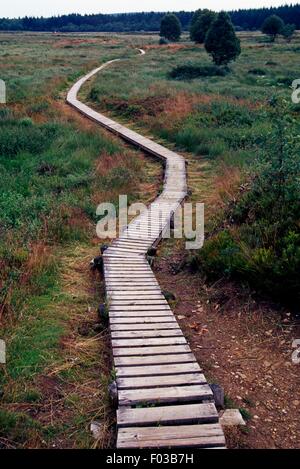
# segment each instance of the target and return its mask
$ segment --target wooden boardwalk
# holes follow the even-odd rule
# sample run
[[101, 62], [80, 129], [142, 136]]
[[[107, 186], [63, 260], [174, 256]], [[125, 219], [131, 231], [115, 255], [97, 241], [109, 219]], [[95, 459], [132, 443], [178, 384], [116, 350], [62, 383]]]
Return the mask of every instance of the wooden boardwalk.
[[225, 448], [224, 434], [218, 420], [218, 414], [214, 403], [212, 391], [183, 334], [146, 258], [147, 251], [161, 239], [164, 230], [168, 229], [171, 217], [186, 196], [187, 191], [185, 161], [183, 157], [123, 126], [91, 109], [77, 99], [77, 94], [83, 83], [117, 59], [106, 63], [79, 80], [68, 93], [67, 102], [83, 114], [119, 136], [143, 150], [163, 160], [165, 167], [165, 175], [163, 192], [146, 210], [131, 222], [118, 239], [103, 253], [105, 282], [109, 309], [109, 320], [118, 394], [117, 426], [118, 430], [117, 448], [167, 448], [186, 447], [209, 448]]

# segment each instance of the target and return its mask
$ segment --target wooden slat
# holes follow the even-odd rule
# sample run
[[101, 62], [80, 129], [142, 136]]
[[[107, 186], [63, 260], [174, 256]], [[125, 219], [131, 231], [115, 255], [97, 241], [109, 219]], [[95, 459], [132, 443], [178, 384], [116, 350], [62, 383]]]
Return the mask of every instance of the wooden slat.
[[225, 442], [223, 431], [219, 424], [203, 424], [199, 425], [189, 425], [160, 427], [156, 427], [154, 432], [153, 427], [146, 428], [140, 427], [120, 428], [118, 434], [117, 449], [127, 448], [168, 448], [172, 447], [190, 448], [194, 447], [201, 448], [224, 446]]
[[154, 338], [132, 339], [112, 339], [112, 344], [113, 348], [143, 346], [153, 346], [181, 344], [185, 344], [186, 340], [182, 334], [182, 337], [171, 337], [163, 338], [165, 337]]
[[186, 363], [170, 365], [171, 364], [163, 365], [155, 365], [131, 367], [117, 367], [116, 370], [117, 377], [147, 376], [169, 375], [172, 374], [188, 374], [197, 372], [201, 372], [201, 368], [197, 362], [192, 363]]
[[111, 319], [116, 318], [135, 318], [133, 317], [142, 318], [153, 318], [153, 319], [157, 317], [169, 317], [173, 319], [175, 317], [174, 316], [171, 310], [166, 309], [162, 310], [157, 310], [143, 311], [139, 309], [131, 311], [123, 311], [120, 307], [120, 311], [110, 311], [109, 315]]
[[114, 317], [110, 318], [110, 323], [113, 324], [138, 324], [138, 323], [142, 324], [147, 323], [157, 323], [172, 322], [176, 322], [174, 316], [170, 315], [166, 316], [148, 317]]
[[119, 405], [129, 406], [134, 405], [164, 404], [169, 403], [195, 402], [210, 399], [213, 397], [212, 391], [208, 385], [204, 384], [205, 385], [176, 386], [161, 388], [151, 388], [132, 390], [119, 390]]
[[163, 346], [138, 347], [132, 348], [117, 348], [113, 350], [113, 355], [116, 357], [121, 356], [126, 357], [139, 355], [142, 356], [152, 355], [153, 356], [165, 354], [167, 355], [172, 354], [176, 355], [187, 352], [191, 352], [190, 346], [186, 344], [187, 345]]
[[151, 380], [147, 381], [144, 377], [140, 377], [118, 378], [117, 383], [118, 389], [124, 389], [128, 390], [131, 389], [159, 387], [189, 385], [202, 384], [206, 384], [206, 380], [203, 374], [199, 373], [191, 373], [189, 374], [184, 374], [161, 376], [151, 376]]
[[197, 404], [189, 404], [173, 406], [164, 406], [148, 408], [137, 408], [133, 409], [122, 407], [117, 410], [117, 423], [118, 427], [130, 427], [147, 426], [152, 425], [156, 427], [158, 425], [181, 425], [188, 424], [211, 423], [216, 423], [218, 420], [218, 414], [215, 405], [212, 403], [201, 403]]
[[114, 358], [114, 363], [116, 367], [126, 366], [147, 365], [175, 364], [196, 362], [195, 356], [191, 353], [183, 353], [179, 354], [161, 355], [139, 356], [120, 357], [116, 356]]
[[170, 307], [166, 301], [166, 300], [162, 301], [157, 304], [154, 303], [150, 300], [148, 305], [119, 305], [111, 304], [109, 307], [110, 312], [117, 312], [119, 311], [124, 312], [128, 311], [129, 312], [134, 312], [136, 311], [140, 313], [144, 312], [148, 312], [152, 313], [156, 311], [164, 312], [169, 311], [171, 311]]
[[140, 331], [142, 330], [128, 331], [124, 331], [116, 332], [112, 331], [111, 334], [112, 339], [119, 339], [124, 338], [128, 339], [139, 338], [145, 338], [150, 337], [154, 338], [161, 337], [169, 337], [178, 336], [183, 337], [182, 330], [178, 327], [179, 328], [167, 330], [169, 329], [161, 330], [146, 330]]
[[121, 324], [123, 325], [110, 324], [110, 331], [113, 332], [140, 331], [167, 330], [173, 329], [177, 329], [181, 330], [178, 325], [177, 322], [168, 322], [168, 323], [146, 324]]
[[138, 306], [138, 305], [142, 306], [145, 306], [149, 304], [154, 305], [164, 305], [166, 304], [166, 300], [162, 297], [161, 298], [153, 299], [150, 297], [146, 298], [148, 299], [136, 299], [138, 298], [132, 299], [112, 299], [110, 303], [110, 309], [112, 310], [113, 307]]

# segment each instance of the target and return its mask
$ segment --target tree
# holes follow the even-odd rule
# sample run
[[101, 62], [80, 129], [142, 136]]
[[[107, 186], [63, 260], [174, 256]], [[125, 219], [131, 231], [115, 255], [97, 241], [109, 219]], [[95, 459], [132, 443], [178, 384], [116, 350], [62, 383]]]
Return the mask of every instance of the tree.
[[194, 15], [191, 23], [190, 32], [190, 36], [191, 40], [196, 42], [200, 44], [204, 43], [206, 35], [209, 29], [213, 22], [216, 18], [216, 13], [207, 9], [201, 10], [196, 11]]
[[220, 12], [215, 20], [212, 24], [206, 36], [205, 43], [205, 49], [212, 57], [216, 65], [226, 65], [237, 58], [241, 52], [240, 41], [237, 37], [232, 23], [228, 14], [224, 12]]
[[263, 33], [269, 35], [271, 42], [274, 42], [278, 34], [280, 34], [284, 27], [284, 23], [282, 19], [278, 16], [276, 15], [272, 15], [268, 17], [267, 17], [264, 22], [261, 29]]
[[288, 43], [290, 43], [295, 32], [296, 28], [295, 24], [286, 24], [283, 28], [281, 32], [281, 33]]
[[172, 14], [167, 14], [162, 18], [160, 28], [160, 36], [165, 38], [171, 41], [176, 41], [180, 39], [181, 34], [182, 30], [180, 21], [179, 20], [176, 15]]

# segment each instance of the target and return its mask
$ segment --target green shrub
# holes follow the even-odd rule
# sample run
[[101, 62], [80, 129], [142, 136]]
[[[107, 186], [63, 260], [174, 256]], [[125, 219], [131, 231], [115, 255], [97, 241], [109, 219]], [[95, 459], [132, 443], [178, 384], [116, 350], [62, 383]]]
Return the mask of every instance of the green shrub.
[[169, 43], [168, 39], [164, 38], [166, 37], [161, 37], [159, 40], [159, 45], [168, 45]]
[[221, 126], [251, 126], [257, 118], [256, 114], [250, 111], [248, 107], [244, 106], [236, 105], [230, 103], [224, 102], [214, 102], [211, 107], [211, 111], [212, 117], [218, 127]]
[[272, 129], [267, 135], [263, 149], [259, 151], [257, 161], [252, 166], [252, 176], [247, 190], [242, 192], [240, 198], [231, 205], [226, 214], [232, 228], [223, 229], [222, 227], [205, 242], [203, 248], [191, 261], [192, 267], [200, 270], [210, 279], [224, 276], [249, 282], [255, 288], [285, 302], [295, 304], [300, 300], [300, 231], [299, 227], [300, 213], [300, 161], [299, 123], [293, 120], [290, 113], [291, 109], [286, 103], [273, 101], [269, 114], [269, 120], [272, 124]]
[[235, 275], [242, 268], [243, 262], [240, 248], [234, 240], [228, 230], [225, 230], [220, 232], [210, 239], [205, 242], [198, 258], [198, 269], [205, 273], [208, 278], [211, 279], [222, 276], [231, 277]]
[[170, 78], [178, 80], [190, 80], [202, 77], [208, 77], [217, 76], [224, 77], [229, 72], [228, 69], [214, 65], [202, 65], [204, 66], [188, 64], [187, 65], [183, 65], [175, 67], [169, 74]]
[[41, 152], [51, 145], [52, 141], [59, 131], [59, 126], [46, 124], [46, 125], [39, 126], [32, 123], [30, 119], [26, 118], [15, 122], [3, 122], [0, 126], [0, 157], [10, 158], [15, 156], [22, 152], [27, 152], [33, 154], [37, 154]]
[[258, 68], [251, 68], [253, 69], [249, 69], [248, 72], [250, 74], [262, 76], [266, 75], [267, 73], [264, 69]]

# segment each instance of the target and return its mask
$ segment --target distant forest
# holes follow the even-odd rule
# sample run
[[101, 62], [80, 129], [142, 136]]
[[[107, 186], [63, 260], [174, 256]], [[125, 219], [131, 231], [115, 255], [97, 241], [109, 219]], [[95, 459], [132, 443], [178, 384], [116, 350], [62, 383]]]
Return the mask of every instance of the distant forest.
[[[160, 27], [160, 22], [165, 13], [149, 12], [142, 13], [114, 14], [102, 14], [84, 15], [74, 14], [44, 18], [27, 17], [15, 19], [0, 18], [0, 30], [5, 31], [47, 31], [70, 32], [111, 32], [158, 31]], [[229, 12], [232, 20], [237, 29], [248, 30], [256, 30], [260, 28], [265, 18], [272, 14], [275, 14], [281, 17], [285, 23], [291, 23], [295, 24], [297, 29], [300, 29], [300, 4], [295, 5], [287, 5], [274, 8], [246, 9]], [[180, 20], [184, 30], [188, 30], [193, 13], [181, 11], [176, 13]]]

